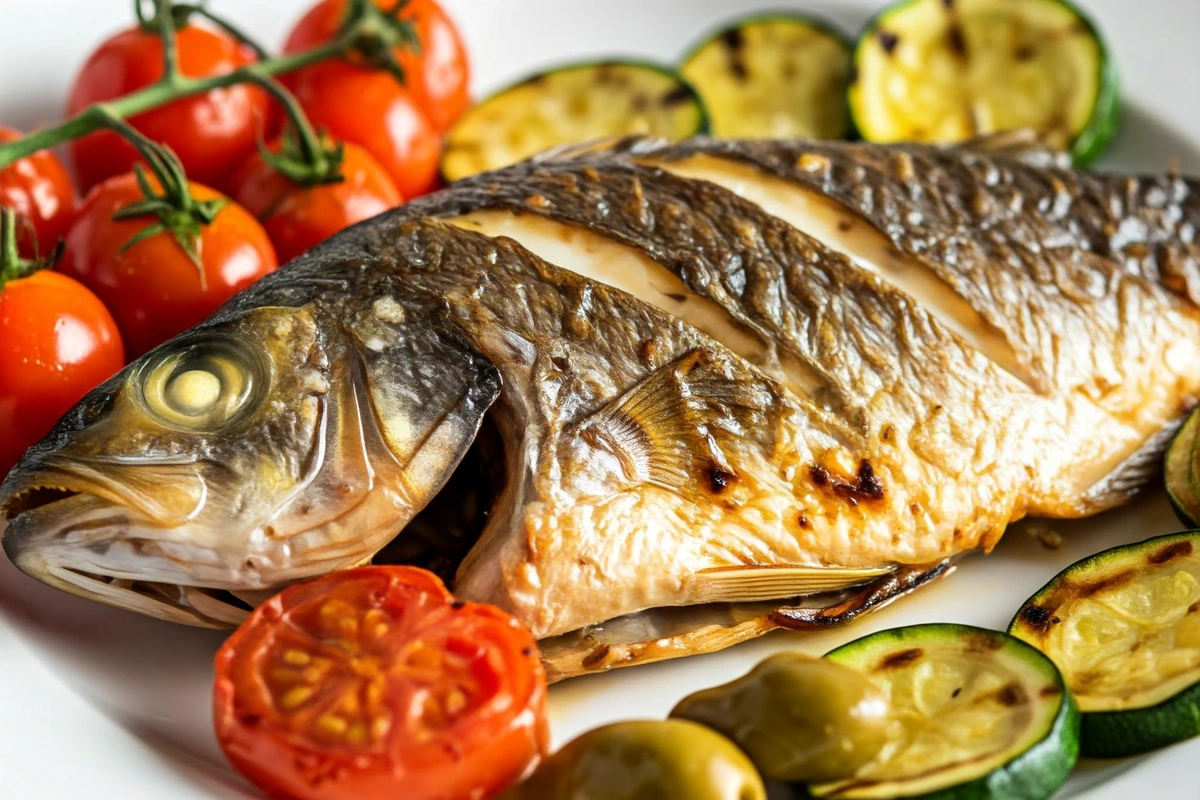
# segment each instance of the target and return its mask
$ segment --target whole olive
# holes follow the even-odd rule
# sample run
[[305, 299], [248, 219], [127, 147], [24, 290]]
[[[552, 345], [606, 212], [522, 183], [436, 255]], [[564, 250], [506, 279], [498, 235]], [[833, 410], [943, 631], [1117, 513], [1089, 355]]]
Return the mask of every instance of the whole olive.
[[500, 800], [691, 800], [767, 800], [763, 782], [749, 759], [730, 741], [705, 726], [682, 720], [620, 722], [595, 729], [579, 736], [545, 761], [527, 781], [501, 796]]
[[670, 717], [694, 720], [719, 731], [743, 749], [766, 779], [810, 783], [824, 782], [846, 777], [877, 755], [887, 740], [891, 726], [886, 695], [863, 674], [844, 665], [795, 653], [782, 653], [765, 659], [746, 675], [727, 684], [688, 695], [672, 711]]

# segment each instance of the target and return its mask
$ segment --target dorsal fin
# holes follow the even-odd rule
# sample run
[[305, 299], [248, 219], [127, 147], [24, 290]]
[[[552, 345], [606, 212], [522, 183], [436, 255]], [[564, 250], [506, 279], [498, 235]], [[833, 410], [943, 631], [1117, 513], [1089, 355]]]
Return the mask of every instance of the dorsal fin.
[[950, 146], [951, 148], [1015, 159], [1037, 168], [1049, 168], [1068, 169], [1072, 166], [1071, 154], [1054, 149], [1040, 133], [1031, 129], [1018, 129], [982, 135]]

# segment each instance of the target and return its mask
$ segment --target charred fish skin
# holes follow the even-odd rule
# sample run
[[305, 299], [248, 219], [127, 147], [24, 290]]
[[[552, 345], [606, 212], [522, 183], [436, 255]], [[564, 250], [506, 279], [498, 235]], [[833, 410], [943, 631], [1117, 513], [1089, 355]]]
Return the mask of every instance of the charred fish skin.
[[[698, 139], [677, 145], [636, 140], [617, 144], [611, 151], [693, 178], [715, 180], [778, 212], [777, 183], [795, 199], [813, 198], [832, 207], [835, 245], [847, 252], [863, 249], [850, 239], [863, 230], [880, 241], [868, 249], [895, 263], [880, 274], [921, 290], [917, 277], [933, 277], [942, 294], [918, 300], [953, 330], [966, 313], [978, 319], [957, 329], [970, 343], [1042, 396], [1081, 396], [1090, 409], [1074, 407], [1068, 413], [1120, 418], [1130, 429], [1125, 445], [1109, 458], [1095, 460], [1097, 470], [1064, 484], [1059, 473], [1044, 472], [1048, 497], [1030, 513], [1069, 516], [1118, 504], [1129, 497], [1129, 481], [1112, 481], [1109, 473], [1134, 456], [1143, 440], [1186, 413], [1196, 394], [1180, 383], [1165, 390], [1161, 376], [1177, 374], [1191, 347], [1182, 341], [1163, 352], [1161, 341], [1189, 336], [1197, 317], [1196, 294], [1189, 289], [1200, 266], [1200, 185], [1180, 176], [1105, 176], [1068, 170], [1053, 154], [1024, 147], [1018, 137], [1002, 136], [961, 148], [875, 146], [795, 142], [738, 142]], [[1131, 462], [1142, 482], [1152, 477], [1153, 452]], [[602, 157], [593, 146], [576, 158]]]
[[[679, 145], [637, 142], [557, 154], [474, 180], [351, 229], [238, 296], [215, 319], [140, 363], [86, 403], [0, 487], [0, 504], [13, 522], [4, 546], [25, 570], [73, 591], [178, 621], [228, 622], [203, 591], [252, 592], [371, 557], [445, 482], [487, 412], [504, 440], [505, 480], [486, 529], [457, 572], [458, 592], [508, 607], [543, 638], [560, 676], [711, 650], [779, 626], [828, 624], [880, 604], [943, 572], [946, 558], [995, 544], [1006, 524], [1028, 512], [1078, 516], [1126, 498], [1139, 482], [1140, 449], [1200, 394], [1196, 309], [1164, 260], [1191, 258], [1192, 188], [1158, 218], [1148, 211], [1155, 180], [1075, 178], [1077, 208], [1109, 209], [1086, 224], [1038, 220], [1036, 210], [1064, 173], [1054, 158], [1016, 149], [967, 150], [790, 143], [721, 143], [703, 140]], [[175, 429], [168, 438], [139, 397], [163, 358], [227, 339], [272, 366], [272, 380], [224, 436]], [[1071, 253], [1105, 225], [1142, 225], [1157, 248], [1153, 263], [1139, 249]], [[260, 423], [310, 398], [304, 428], [264, 440]], [[154, 437], [167, 437], [186, 468], [172, 474], [141, 457]], [[166, 514], [197, 488], [244, 502], [207, 501], [184, 523]], [[920, 213], [926, 240], [906, 239], [905, 220], [873, 216], [882, 197], [895, 213]], [[804, 176], [836, 168], [847, 181], [863, 169], [858, 187], [814, 188]], [[109, 489], [65, 480], [98, 454]], [[1114, 212], [1118, 187], [1146, 187], [1136, 213]], [[809, 594], [835, 599], [828, 613], [790, 607]], [[294, 510], [316, 486], [321, 519]], [[270, 328], [286, 321], [298, 334], [271, 347]], [[129, 485], [137, 502], [123, 504], [111, 487]], [[95, 552], [120, 555], [119, 570]], [[943, 234], [957, 249], [932, 249]]]
[[[832, 564], [937, 561], [935, 557], [993, 545], [1006, 524], [1028, 511], [1074, 517], [1125, 500], [1147, 479], [1154, 434], [1182, 414], [1198, 393], [1194, 378], [1178, 374], [1183, 363], [1196, 364], [1196, 349], [1183, 344], [1195, 334], [1196, 313], [1184, 297], [1139, 275], [1128, 276], [1116, 258], [1086, 258], [1095, 275], [1082, 273], [1077, 251], [1061, 244], [1062, 232], [1041, 227], [1036, 234], [1060, 239], [992, 267], [1009, 300], [991, 307], [977, 294], [959, 294], [981, 317], [1004, 320], [1007, 337], [1031, 333], [1030, 319], [1049, 328], [1046, 358], [1013, 358], [1027, 380], [1019, 381], [994, 369], [946, 367], [944, 351], [972, 348], [922, 316], [918, 302], [873, 328], [886, 285], [871, 286], [862, 304], [850, 288], [863, 271], [832, 268], [846, 261], [813, 242], [787, 248], [774, 238], [765, 255], [739, 246], [739, 238], [766, 237], [779, 226], [742, 207], [721, 219], [723, 209], [735, 204], [718, 189], [691, 181], [672, 187], [672, 176], [646, 169], [660, 154], [651, 149], [625, 165], [588, 154], [563, 162], [545, 158], [459, 187], [419, 205], [420, 213], [457, 217], [461, 225], [523, 238], [520, 224], [479, 218], [480, 209], [504, 210], [589, 230], [638, 250], [675, 273], [689, 289], [723, 307], [735, 321], [801, 361], [810, 373], [829, 379], [829, 364], [853, 364], [836, 385], [815, 387], [811, 399], [867, 395], [872, 387], [878, 399], [866, 428], [874, 427], [876, 441], [899, 437], [910, 451], [908, 463], [862, 445], [852, 451], [870, 465], [893, 460], [889, 474], [909, 477], [896, 482], [913, 515], [934, 507], [937, 524], [891, 515], [893, 523], [907, 532], [903, 542], [873, 548], [862, 524], [851, 554], [831, 549], [830, 535], [808, 552], [787, 554], [804, 564], [818, 551]], [[842, 324], [821, 328], [811, 287], [822, 282], [853, 298]], [[892, 343], [897, 330], [905, 347], [914, 320], [922, 320], [937, 332], [928, 351], [871, 353], [862, 340]], [[979, 167], [989, 177], [1045, 168], [1054, 160], [1027, 153]], [[772, 306], [744, 287], [785, 285], [787, 276], [800, 279], [798, 288]], [[933, 390], [910, 401], [911, 417], [881, 411], [889, 400], [903, 404], [908, 383]], [[805, 326], [824, 332], [831, 347], [822, 356], [796, 332]], [[786, 382], [778, 353], [765, 346], [759, 367]], [[896, 368], [875, 387], [861, 381], [871, 363]], [[945, 501], [964, 482], [982, 490], [960, 506]], [[1169, 390], [1158, 389], [1164, 364], [1177, 376]], [[1007, 230], [1018, 247], [1029, 240], [1010, 219]], [[852, 487], [850, 456], [835, 483]], [[798, 512], [808, 525], [828, 514], [828, 505], [816, 513]], [[981, 264], [964, 259], [963, 273], [973, 280]], [[925, 498], [906, 494], [914, 483], [932, 488]], [[823, 154], [801, 153], [795, 163], [822, 162]], [[840, 418], [864, 419], [848, 404], [839, 408]], [[860, 329], [860, 340], [837, 338], [836, 331]], [[987, 225], [975, 219], [955, 230], [987, 230]], [[1080, 291], [1080, 275], [1104, 291]], [[931, 228], [952, 224], [928, 211]], [[1081, 202], [1101, 205], [1094, 186]], [[1112, 351], [1095, 353], [1095, 342], [1111, 342]], [[790, 312], [802, 325], [779, 324]], [[911, 245], [905, 255], [915, 259], [921, 251]], [[1029, 191], [1035, 208], [1045, 197]], [[984, 239], [993, 250], [1006, 242]], [[971, 476], [964, 463], [986, 478]]]

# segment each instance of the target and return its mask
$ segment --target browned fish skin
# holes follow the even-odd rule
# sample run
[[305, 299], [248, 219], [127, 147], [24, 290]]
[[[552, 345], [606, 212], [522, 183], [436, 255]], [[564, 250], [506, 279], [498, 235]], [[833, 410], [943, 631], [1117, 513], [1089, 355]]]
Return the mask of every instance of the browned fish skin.
[[[503, 441], [505, 479], [480, 540], [457, 569], [458, 592], [508, 607], [546, 642], [547, 657], [560, 676], [715, 649], [776, 627], [824, 624], [872, 607], [942, 572], [946, 558], [995, 544], [1007, 524], [1028, 513], [1076, 517], [1122, 501], [1145, 482], [1154, 438], [1200, 396], [1200, 314], [1195, 305], [1197, 186], [1183, 178], [1102, 178], [1061, 169], [1052, 157], [1023, 151], [699, 140], [678, 145], [634, 141], [555, 154], [465, 182], [347, 231], [236, 298], [192, 337], [248, 326], [247, 316], [294, 317], [315, 330], [304, 365], [318, 364], [328, 390], [323, 430], [370, 433], [363, 491], [389, 496], [397, 526], [404, 524], [445, 480], [487, 413]], [[123, 430], [86, 434], [113, 416], [103, 404], [134, 390], [136, 367], [89, 399], [0, 489], [0, 502], [15, 525], [4, 546], [19, 562], [57, 506], [31, 501], [84, 439], [104, 457], [129, 455]], [[358, 549], [307, 532], [286, 551], [288, 580], [331, 568], [299, 547], [314, 537], [349, 565], [380, 550], [382, 504], [374, 504], [371, 539]], [[206, 435], [171, 439], [175, 453], [194, 446], [244, 480], [261, 473], [230, 454], [256, 452], [261, 432], [247, 427], [234, 441]], [[273, 586], [273, 576], [234, 548], [235, 569], [197, 584], [232, 590]], [[843, 239], [820, 241], [792, 225], [810, 196], [829, 207]], [[282, 486], [317, 451], [271, 442], [288, 457], [265, 473]], [[337, 512], [339, 453], [332, 454], [324, 498]], [[408, 468], [426, 436], [441, 437], [419, 474]], [[825, 615], [800, 608], [794, 596], [825, 596], [835, 607]], [[394, 551], [446, 568], [446, 549]], [[641, 299], [570, 270], [621, 286], [644, 286], [631, 272], [648, 271]], [[860, 244], [890, 263], [864, 269]]]

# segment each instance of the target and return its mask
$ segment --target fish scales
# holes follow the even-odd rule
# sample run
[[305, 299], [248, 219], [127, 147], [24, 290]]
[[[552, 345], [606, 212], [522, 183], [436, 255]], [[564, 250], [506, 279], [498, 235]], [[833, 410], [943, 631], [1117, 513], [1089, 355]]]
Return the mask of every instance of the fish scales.
[[[944, 573], [947, 559], [994, 545], [1008, 523], [1028, 513], [1077, 517], [1123, 501], [1145, 483], [1164, 434], [1200, 395], [1195, 186], [1189, 179], [1093, 176], [1064, 169], [1059, 157], [1006, 141], [952, 148], [697, 140], [674, 145], [638, 140], [564, 150], [469, 181], [348, 230], [237, 296], [212, 319], [133, 365], [87, 399], [0, 486], [7, 552], [22, 569], [67, 591], [190, 624], [225, 624], [242, 612], [229, 599], [370, 559], [391, 540], [401, 553], [405, 526], [444, 486], [488, 416], [503, 445], [500, 485], [478, 538], [455, 572], [457, 592], [511, 609], [540, 638], [553, 678], [717, 649], [777, 627], [819, 627], [852, 618]], [[242, 371], [250, 388], [191, 420], [165, 409], [155, 392], [183, 368]], [[431, 561], [465, 549], [461, 533]]]

